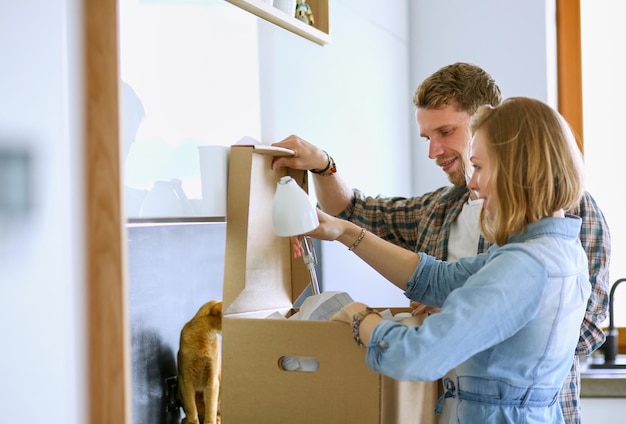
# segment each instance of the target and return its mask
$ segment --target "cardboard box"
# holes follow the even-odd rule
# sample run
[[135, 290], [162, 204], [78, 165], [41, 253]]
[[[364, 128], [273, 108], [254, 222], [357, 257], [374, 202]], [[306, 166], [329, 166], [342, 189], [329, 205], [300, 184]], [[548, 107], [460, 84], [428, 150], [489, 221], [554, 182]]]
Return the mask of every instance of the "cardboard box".
[[[222, 398], [222, 422], [226, 424], [271, 423], [343, 423], [378, 424], [435, 423], [433, 411], [437, 400], [437, 383], [401, 383], [375, 373], [365, 365], [365, 350], [356, 345], [346, 324], [328, 321], [281, 320], [264, 319], [276, 311], [286, 316], [293, 310], [293, 304], [309, 283], [309, 273], [301, 259], [293, 259], [289, 238], [274, 236], [272, 221], [272, 201], [278, 180], [287, 173], [307, 188], [307, 172], [283, 169], [275, 171], [270, 168], [273, 156], [293, 154], [288, 150], [262, 146], [232, 146], [230, 150], [224, 291]], [[300, 356], [316, 358], [320, 368], [314, 372], [285, 371], [279, 366], [283, 356]]]

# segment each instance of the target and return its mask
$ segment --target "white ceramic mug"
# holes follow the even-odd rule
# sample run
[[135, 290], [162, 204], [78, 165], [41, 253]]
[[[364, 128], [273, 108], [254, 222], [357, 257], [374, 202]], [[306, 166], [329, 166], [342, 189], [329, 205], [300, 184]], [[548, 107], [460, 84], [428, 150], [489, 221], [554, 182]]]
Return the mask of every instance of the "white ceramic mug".
[[139, 213], [141, 218], [157, 218], [184, 217], [192, 214], [192, 206], [182, 188], [182, 182], [178, 179], [173, 179], [169, 181], [159, 180], [154, 182], [153, 187], [145, 197]]
[[296, 1], [297, 0], [273, 0], [273, 6], [292, 17], [295, 17]]
[[200, 214], [205, 216], [222, 217], [226, 216], [227, 197], [228, 165], [229, 153], [230, 149], [228, 146], [208, 145], [198, 146], [200, 167], [202, 197]]

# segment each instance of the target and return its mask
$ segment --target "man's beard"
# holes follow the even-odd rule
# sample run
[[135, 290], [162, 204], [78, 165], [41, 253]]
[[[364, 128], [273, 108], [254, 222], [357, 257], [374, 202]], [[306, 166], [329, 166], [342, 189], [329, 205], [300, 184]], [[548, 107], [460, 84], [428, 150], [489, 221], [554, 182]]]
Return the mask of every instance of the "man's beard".
[[448, 174], [448, 179], [453, 185], [458, 186], [462, 186], [466, 185], [467, 179], [466, 181], [465, 168], [464, 166], [461, 171], [456, 171], [452, 173]]

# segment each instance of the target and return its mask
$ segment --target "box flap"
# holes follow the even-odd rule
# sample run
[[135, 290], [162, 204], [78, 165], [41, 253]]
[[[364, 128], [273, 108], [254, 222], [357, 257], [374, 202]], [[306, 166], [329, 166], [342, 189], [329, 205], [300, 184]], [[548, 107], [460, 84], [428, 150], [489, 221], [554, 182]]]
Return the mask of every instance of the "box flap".
[[272, 204], [276, 186], [280, 178], [286, 175], [292, 176], [307, 191], [307, 172], [285, 168], [272, 171], [271, 162], [273, 157], [293, 154], [292, 150], [262, 145], [248, 146], [232, 145], [229, 157], [229, 165], [226, 243], [223, 297], [224, 307], [224, 315], [278, 309], [290, 308], [309, 283], [309, 273], [302, 259], [293, 259], [289, 237], [277, 237], [274, 233], [272, 218]]

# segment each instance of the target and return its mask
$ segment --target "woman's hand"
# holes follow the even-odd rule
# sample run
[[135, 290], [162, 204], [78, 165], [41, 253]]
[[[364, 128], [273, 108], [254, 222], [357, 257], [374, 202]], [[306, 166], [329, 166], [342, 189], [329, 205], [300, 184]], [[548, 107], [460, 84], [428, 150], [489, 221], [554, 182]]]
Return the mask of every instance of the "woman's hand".
[[353, 316], [361, 311], [368, 306], [364, 304], [359, 302], [353, 302], [346, 305], [332, 316], [331, 315], [330, 320], [335, 321], [339, 321], [344, 322], [351, 325], [352, 324]]
[[294, 253], [294, 258], [298, 258], [303, 255], [304, 251], [300, 242], [304, 236], [309, 236], [316, 239], [321, 240], [333, 241], [338, 239], [344, 232], [346, 227], [350, 225], [348, 222], [331, 216], [318, 209], [316, 209], [320, 225], [312, 231], [306, 234], [300, 235], [296, 237], [291, 237], [291, 241]]
[[339, 239], [344, 233], [347, 227], [351, 225], [349, 222], [332, 216], [318, 209], [317, 210], [317, 214], [319, 222], [319, 226], [312, 231], [304, 235], [306, 235], [321, 240], [333, 241]]

